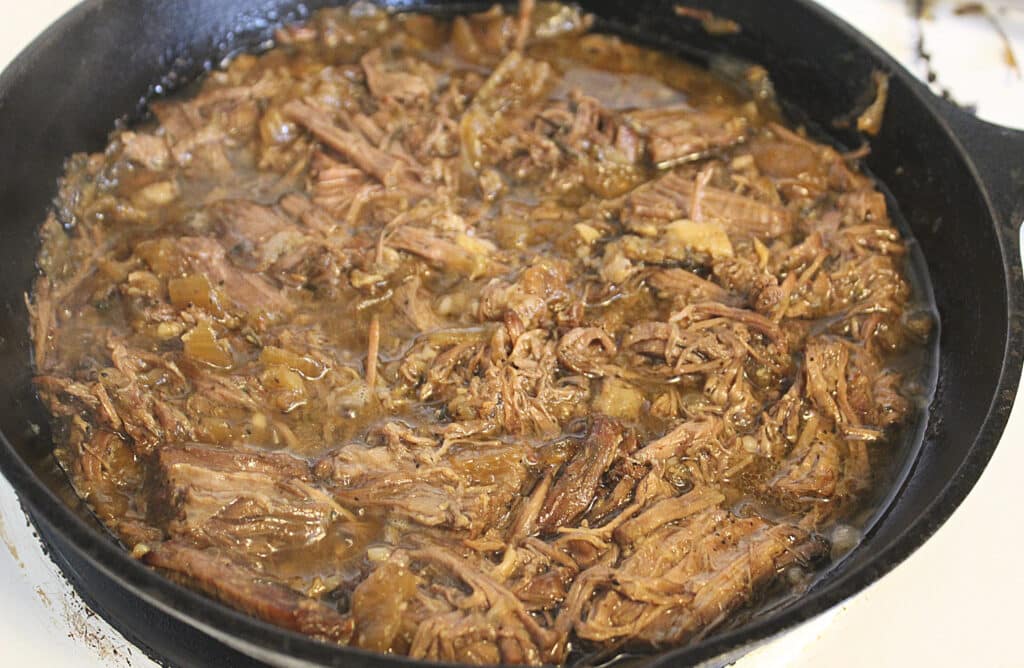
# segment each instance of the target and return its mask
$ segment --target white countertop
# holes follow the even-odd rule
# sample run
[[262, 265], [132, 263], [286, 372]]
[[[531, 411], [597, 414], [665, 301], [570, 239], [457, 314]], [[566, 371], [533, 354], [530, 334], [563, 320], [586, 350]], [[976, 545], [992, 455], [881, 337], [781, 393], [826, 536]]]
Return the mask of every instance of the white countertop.
[[[1018, 563], [1024, 551], [1024, 536], [1008, 518], [1024, 501], [1019, 472], [1024, 471], [1024, 402], [1018, 402], [1000, 445], [976, 488], [952, 517], [929, 542], [878, 583], [847, 602], [747, 656], [736, 665], [742, 668], [898, 666], [1024, 666], [1018, 647], [1019, 607], [1024, 598], [1024, 568]], [[148, 667], [156, 666], [88, 610], [66, 584], [32, 535], [9, 484], [0, 476], [0, 586], [0, 665], [78, 666], [83, 668]], [[940, 84], [952, 90], [959, 102], [977, 105], [980, 115], [988, 120], [1024, 128], [1024, 84], [1019, 73], [1006, 65], [1003, 48], [990, 21], [980, 16], [953, 16], [953, 7], [964, 4], [950, 0], [934, 0], [931, 19], [916, 24], [908, 8], [912, 0], [822, 0], [824, 4], [877, 41], [913, 72], [924, 79], [926, 67], [915, 55], [916, 38], [921, 30]], [[75, 4], [75, 0], [4, 0], [4, 21], [0, 26], [0, 65], [5, 64], [50, 23]], [[1017, 56], [1024, 59], [1024, 2], [1019, 0], [985, 3], [1015, 46]]]

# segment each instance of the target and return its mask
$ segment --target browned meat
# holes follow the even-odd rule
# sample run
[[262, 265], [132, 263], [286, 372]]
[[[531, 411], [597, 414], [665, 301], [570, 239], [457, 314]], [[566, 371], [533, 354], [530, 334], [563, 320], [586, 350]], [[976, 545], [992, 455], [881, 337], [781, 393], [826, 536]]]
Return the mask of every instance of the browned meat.
[[340, 614], [329, 605], [302, 595], [280, 584], [265, 582], [259, 573], [233, 563], [230, 559], [210, 551], [196, 549], [180, 542], [170, 541], [150, 547], [143, 558], [147, 564], [183, 578], [190, 584], [225, 602], [280, 626], [325, 640], [347, 643], [352, 636], [353, 622], [351, 618]]
[[636, 455], [637, 460], [650, 462], [665, 461], [674, 456], [679, 456], [692, 444], [697, 441], [716, 437], [721, 426], [720, 422], [713, 420], [706, 421], [690, 421], [684, 422], [666, 435], [647, 444]]
[[776, 491], [789, 496], [797, 500], [809, 498], [829, 498], [835, 494], [841, 471], [840, 454], [835, 444], [826, 438], [816, 440], [807, 447], [798, 447], [790, 457], [792, 464], [784, 467], [778, 478], [771, 483], [771, 487]]
[[244, 271], [233, 266], [228, 262], [224, 247], [215, 239], [204, 237], [181, 237], [176, 244], [183, 254], [185, 264], [192, 272], [204, 275], [213, 285], [220, 286], [231, 300], [246, 314], [278, 314], [287, 313], [290, 309], [290, 303], [287, 296], [262, 275]]
[[418, 579], [407, 567], [391, 562], [384, 562], [354, 589], [352, 596], [352, 615], [355, 625], [352, 642], [356, 646], [380, 652], [388, 652], [398, 643], [409, 605], [417, 593]]
[[503, 320], [513, 340], [526, 331], [551, 325], [561, 313], [569, 310], [571, 306], [567, 285], [570, 269], [565, 263], [542, 260], [521, 271], [518, 277], [513, 281], [494, 279], [482, 291], [480, 303], [480, 316], [485, 319]]
[[[485, 83], [481, 86], [472, 103], [463, 116], [460, 125], [460, 132], [463, 154], [469, 165], [475, 169], [492, 162], [489, 149], [498, 144], [509, 135], [523, 115], [540, 102], [554, 84], [555, 72], [549, 63], [528, 58], [518, 51], [511, 51], [495, 68]], [[523, 140], [524, 136], [520, 135], [518, 139]]]
[[455, 494], [457, 482], [453, 480], [448, 483], [410, 480], [408, 472], [396, 476], [380, 475], [362, 487], [337, 491], [338, 498], [356, 506], [377, 508], [399, 517], [404, 517], [425, 526], [442, 526], [460, 529], [469, 529], [471, 521]]
[[[214, 220], [218, 237], [233, 258], [244, 259], [246, 265], [257, 271], [266, 271], [286, 249], [288, 245], [301, 240], [303, 236], [299, 228], [270, 208], [261, 206], [247, 200], [223, 200], [213, 204], [208, 211]], [[272, 238], [276, 243], [271, 244]]]
[[316, 138], [348, 160], [357, 167], [386, 185], [397, 182], [417, 193], [425, 192], [425, 187], [419, 183], [419, 169], [404, 156], [398, 156], [375, 147], [358, 131], [345, 130], [333, 123], [326, 113], [299, 100], [294, 100], [284, 107], [284, 112], [291, 118], [309, 130]]
[[615, 541], [623, 545], [631, 545], [646, 537], [664, 525], [693, 515], [704, 510], [719, 506], [726, 498], [716, 490], [700, 488], [678, 497], [665, 499], [654, 504], [646, 511], [618, 526], [614, 532]]
[[[363, 56], [360, 62], [365, 73], [368, 88], [375, 97], [382, 100], [394, 101], [401, 104], [409, 104], [427, 101], [435, 87], [433, 71], [421, 61], [411, 59], [406, 63], [387, 63], [380, 49], [374, 49]], [[406, 70], [402, 65], [415, 69], [415, 71]]]
[[702, 218], [720, 225], [729, 235], [752, 235], [763, 238], [774, 238], [792, 231], [793, 223], [790, 212], [777, 205], [759, 201], [751, 197], [708, 185], [699, 186], [694, 180], [679, 172], [671, 172], [639, 188], [628, 197], [624, 214], [625, 223], [633, 230], [642, 231], [646, 225], [662, 226], [691, 216], [695, 209], [699, 211]]
[[[890, 372], [880, 375], [873, 362], [866, 359], [859, 349], [849, 347], [844, 341], [815, 338], [809, 341], [806, 350], [806, 386], [811, 403], [823, 414], [833, 420], [840, 432], [855, 440], [874, 441], [881, 437], [881, 430], [890, 424], [893, 413], [901, 416], [906, 409], [905, 404], [891, 405], [888, 388], [895, 379]], [[874, 396], [876, 389], [880, 390], [878, 399]]]
[[[631, 327], [623, 339], [623, 348], [632, 353], [643, 372], [657, 378], [689, 378], [703, 384], [705, 401], [718, 407], [715, 414], [724, 414], [730, 424], [742, 430], [751, 429], [763, 405], [761, 391], [751, 380], [744, 368], [748, 361], [755, 359], [761, 370], [761, 384], [786, 375], [792, 370], [793, 361], [785, 346], [786, 338], [775, 323], [752, 311], [737, 309], [713, 301], [687, 306], [668, 322], [642, 322]], [[692, 429], [695, 436], [703, 430], [702, 421], [680, 425], [681, 435]], [[670, 438], [648, 445], [652, 452], [660, 452], [675, 439]], [[694, 418], [705, 411], [693, 411]]]
[[728, 613], [743, 603], [751, 589], [761, 588], [780, 571], [793, 564], [806, 564], [823, 555], [828, 545], [793, 526], [773, 525], [761, 519], [738, 519], [714, 509], [693, 514], [681, 525], [649, 534], [616, 569], [596, 565], [577, 579], [559, 618], [559, 625], [571, 624], [580, 637], [601, 643], [616, 641], [662, 646], [684, 641], [700, 631], [720, 623]]
[[651, 159], [660, 169], [668, 168], [674, 165], [706, 157], [710, 152], [728, 148], [745, 140], [749, 122], [745, 117], [728, 108], [700, 111], [685, 106], [642, 110], [625, 114], [626, 122], [647, 139]]
[[433, 465], [422, 462], [422, 457], [398, 448], [367, 448], [360, 446], [348, 446], [331, 456], [329, 465], [322, 463], [318, 469], [325, 478], [323, 486], [333, 497], [348, 507], [365, 509], [405, 518], [424, 526], [441, 526], [480, 532], [505, 521], [514, 498], [519, 494], [527, 472], [520, 453], [495, 446], [480, 447], [470, 456], [458, 449], [443, 463]]
[[678, 643], [699, 630], [712, 628], [745, 601], [749, 592], [763, 587], [780, 572], [794, 565], [803, 566], [814, 562], [827, 553], [827, 543], [819, 538], [811, 537], [798, 529], [782, 525], [768, 528], [740, 542], [739, 548], [723, 555], [726, 566], [718, 568], [712, 575], [697, 578], [697, 586], [687, 608], [692, 611], [689, 615], [678, 608], [660, 611], [638, 635], [642, 642], [657, 646]]
[[488, 246], [472, 245], [464, 239], [462, 245], [456, 240], [451, 240], [432, 231], [410, 226], [400, 226], [388, 236], [387, 242], [390, 247], [408, 252], [420, 257], [432, 265], [447, 271], [475, 277], [489, 273], [497, 273], [502, 265], [488, 260]]
[[542, 531], [552, 532], [563, 526], [570, 524], [590, 506], [603, 475], [619, 454], [626, 436], [621, 425], [613, 420], [599, 416], [594, 418], [589, 433], [581, 443], [575, 456], [567, 463], [548, 494], [536, 524]]
[[544, 330], [534, 328], [520, 336], [508, 352], [505, 348], [506, 334], [504, 328], [495, 334], [490, 344], [464, 343], [453, 346], [434, 357], [427, 370], [419, 397], [444, 400], [449, 415], [468, 424], [458, 431], [478, 432], [491, 430], [500, 425], [508, 434], [557, 435], [564, 425], [581, 414], [589, 391], [584, 377], [576, 376], [560, 377], [554, 341], [548, 339]]
[[575, 328], [564, 335], [558, 344], [558, 357], [563, 366], [573, 371], [593, 376], [603, 375], [606, 359], [612, 357], [616, 354], [616, 345], [609, 335], [599, 328]]
[[172, 159], [165, 137], [142, 133], [126, 132], [121, 135], [123, 147], [123, 157], [148, 169], [158, 171], [171, 167]]
[[48, 403], [52, 412], [67, 415], [91, 415], [94, 422], [116, 432], [125, 434], [132, 439], [134, 450], [140, 454], [148, 452], [165, 439], [194, 438], [194, 428], [180, 410], [167, 402], [155, 388], [163, 386], [172, 391], [183, 389], [185, 385], [182, 373], [174, 363], [156, 355], [128, 349], [122, 342], [112, 341], [109, 347], [110, 366], [99, 371], [97, 382], [87, 384], [61, 377], [41, 376], [37, 382], [41, 398]]
[[[539, 664], [548, 660], [557, 649], [558, 637], [553, 631], [540, 625], [514, 594], [495, 580], [452, 553], [438, 548], [428, 548], [412, 552], [410, 556], [456, 577], [472, 590], [459, 611], [446, 618], [424, 622], [419, 627], [410, 652], [412, 657], [453, 661], [482, 656], [504, 662]], [[483, 607], [487, 612], [473, 613], [472, 607]]]
[[422, 288], [422, 281], [417, 277], [412, 277], [395, 290], [395, 302], [399, 309], [416, 329], [420, 331], [429, 331], [443, 328], [445, 324], [445, 319], [438, 315], [429, 302], [431, 294]]
[[271, 52], [239, 55], [186, 96], [154, 101], [152, 123], [116, 130], [102, 154], [72, 156], [40, 234], [39, 275], [27, 299], [38, 393], [53, 419], [54, 456], [97, 519], [140, 559], [188, 586], [282, 627], [377, 652], [451, 663], [555, 664], [692, 642], [760, 606], [764, 592], [785, 590], [829, 548], [821, 536], [866, 517], [902, 450], [894, 442], [921, 403], [931, 316], [906, 273], [910, 246], [890, 220], [890, 204], [855, 160], [782, 125], [764, 69], [739, 72], [755, 91], [740, 90], [691, 64], [607, 34], [585, 34], [592, 20], [578, 8], [533, 0], [454, 18], [387, 12], [365, 1], [325, 10], [277, 31]]
[[675, 301], [680, 306], [692, 303], [703, 302], [717, 302], [731, 306], [738, 306], [740, 301], [737, 297], [722, 287], [689, 271], [682, 269], [665, 269], [652, 272], [647, 282], [662, 295]]
[[[332, 233], [338, 228], [338, 221], [350, 221], [361, 213], [360, 209], [381, 193], [381, 187], [378, 183], [372, 182], [363, 171], [356, 167], [336, 160], [321, 152], [317, 152], [312, 159], [311, 170], [312, 183], [311, 196], [314, 203], [334, 219], [330, 220], [323, 217], [308, 218], [307, 225], [318, 228], [322, 233]], [[283, 209], [287, 203], [294, 207], [301, 206], [294, 195], [288, 195], [281, 203]], [[310, 210], [308, 205], [302, 207], [300, 215]]]
[[149, 509], [151, 518], [172, 536], [189, 539], [195, 543], [213, 545], [250, 553], [255, 557], [265, 558], [282, 549], [298, 549], [313, 545], [324, 538], [330, 525], [339, 514], [352, 515], [310, 485], [311, 477], [308, 463], [284, 453], [247, 453], [196, 445], [177, 447], [164, 447], [155, 457], [155, 477]]

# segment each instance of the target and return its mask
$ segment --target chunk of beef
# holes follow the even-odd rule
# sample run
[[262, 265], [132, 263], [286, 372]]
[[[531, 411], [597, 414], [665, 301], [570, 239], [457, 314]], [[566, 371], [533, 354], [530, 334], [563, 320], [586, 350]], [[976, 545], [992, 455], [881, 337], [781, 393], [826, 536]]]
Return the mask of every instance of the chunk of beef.
[[862, 430], [838, 429], [829, 418], [816, 412], [812, 412], [803, 425], [796, 442], [785, 456], [781, 458], [776, 474], [764, 484], [764, 490], [792, 511], [807, 513], [802, 526], [818, 526], [835, 519], [868, 488], [872, 480], [872, 471], [867, 442], [859, 437]]
[[[636, 129], [623, 120], [622, 114], [613, 108], [614, 102], [601, 102], [602, 93], [614, 100], [615, 91], [590, 91], [586, 94], [579, 88], [573, 87], [568, 90], [566, 102], [560, 101], [542, 111], [540, 116], [544, 123], [555, 128], [554, 138], [573, 156], [586, 162], [583, 175], [590, 185], [594, 175], [587, 173], [593, 170], [614, 172], [633, 167], [634, 184], [646, 177], [646, 166], [641, 164], [644, 158], [644, 141]], [[581, 77], [596, 76], [593, 72], [579, 73]], [[571, 86], [570, 80], [564, 79], [559, 86]], [[558, 90], [555, 97], [561, 97]]]
[[262, 574], [238, 564], [212, 550], [201, 550], [179, 541], [169, 541], [150, 546], [142, 559], [145, 563], [175, 576], [232, 606], [238, 608], [276, 625], [325, 640], [344, 643], [350, 642], [354, 622], [350, 616], [340, 614], [331, 606], [300, 594], [283, 585], [266, 581]]
[[556, 321], [561, 313], [568, 311], [572, 305], [568, 285], [570, 267], [567, 263], [541, 260], [521, 271], [515, 280], [494, 279], [482, 290], [479, 315], [484, 320], [503, 320], [513, 341], [526, 331], [548, 326]]
[[659, 501], [637, 516], [618, 526], [614, 531], [615, 540], [621, 545], [628, 546], [646, 537], [665, 524], [678, 521], [705, 510], [719, 506], [725, 499], [724, 495], [716, 489], [698, 488], [681, 496], [666, 499]]
[[491, 256], [494, 247], [461, 234], [452, 235], [409, 225], [398, 226], [387, 237], [387, 245], [398, 250], [406, 251], [424, 259], [431, 265], [451, 272], [473, 277], [501, 272], [504, 265]]
[[153, 134], [126, 131], [120, 134], [120, 140], [123, 146], [122, 157], [153, 171], [161, 171], [171, 166], [172, 158], [165, 137]]
[[311, 165], [312, 186], [311, 191], [312, 202], [332, 216], [333, 220], [319, 222], [313, 219], [315, 226], [323, 233], [334, 232], [339, 222], [344, 221], [352, 223], [356, 222], [368, 202], [375, 196], [381, 194], [382, 186], [378, 183], [370, 180], [365, 172], [358, 168], [335, 159], [322, 152], [316, 152], [312, 160]]
[[712, 152], [733, 146], [745, 140], [749, 123], [744, 116], [736, 115], [732, 109], [717, 109], [702, 111], [683, 106], [639, 110], [625, 114], [625, 121], [647, 139], [651, 160], [662, 170], [678, 164], [704, 158]]
[[681, 319], [683, 315], [693, 316], [699, 319], [712, 318], [723, 318], [742, 325], [763, 335], [772, 341], [777, 342], [784, 339], [784, 335], [778, 324], [758, 313], [746, 309], [742, 309], [715, 302], [703, 302], [688, 307], [675, 317]]
[[842, 342], [837, 340], [813, 339], [808, 341], [804, 367], [806, 372], [807, 393], [814, 407], [824, 415], [828, 416], [841, 426], [848, 425], [855, 427], [860, 425], [860, 420], [850, 405], [847, 380], [847, 368], [850, 358], [849, 348]]
[[671, 299], [678, 305], [703, 302], [717, 302], [731, 306], [740, 306], [742, 300], [724, 288], [709, 280], [705, 279], [690, 271], [680, 268], [659, 269], [651, 273], [647, 279], [648, 284], [655, 289], [660, 296]]
[[[679, 172], [671, 172], [653, 181], [640, 187], [628, 196], [623, 216], [629, 229], [641, 231], [648, 225], [661, 226], [689, 217], [695, 208], [699, 210], [703, 218], [720, 225], [731, 235], [750, 235], [762, 238], [774, 238], [790, 232], [793, 228], [792, 214], [783, 207], [763, 202], [726, 190], [708, 185], [699, 186], [692, 180]], [[694, 198], [698, 198], [699, 206], [695, 207]]]
[[[517, 123], [521, 123], [521, 117], [538, 104], [554, 84], [556, 73], [549, 63], [529, 58], [514, 50], [504, 58], [480, 88], [460, 122], [460, 134], [463, 157], [471, 168], [476, 169], [495, 161], [489, 157], [496, 152], [492, 150], [510, 136], [516, 136]], [[518, 135], [520, 139], [527, 139], [528, 135]]]
[[272, 239], [287, 240], [293, 243], [301, 240], [303, 236], [300, 228], [272, 209], [247, 200], [220, 200], [209, 207], [206, 212], [213, 218], [218, 237], [233, 257], [245, 258], [246, 264], [256, 271], [265, 271], [285, 249], [287, 241], [270, 244]]
[[[716, 282], [735, 294], [742, 295], [749, 304], [758, 312], [777, 319], [788, 312], [789, 307], [787, 291], [780, 287], [778, 278], [764, 267], [746, 257], [719, 258], [713, 265], [713, 271]], [[788, 293], [792, 293], [792, 285], [788, 285]], [[793, 281], [797, 275], [793, 273]]]
[[368, 480], [362, 487], [336, 490], [335, 497], [355, 507], [376, 509], [393, 516], [406, 518], [424, 526], [433, 527], [446, 527], [465, 530], [471, 528], [471, 520], [464, 510], [457, 491], [459, 483], [453, 476], [445, 476], [439, 472], [427, 480], [412, 480], [409, 472], [390, 474], [382, 472]]
[[457, 611], [435, 620], [426, 620], [418, 627], [410, 652], [412, 657], [453, 661], [486, 657], [508, 663], [541, 664], [551, 660], [560, 643], [559, 636], [551, 630], [542, 626], [517, 597], [503, 585], [464, 559], [442, 548], [430, 547], [409, 553], [413, 560], [422, 562], [457, 578], [472, 590], [470, 595], [463, 595]]
[[410, 453], [401, 448], [370, 448], [352, 445], [343, 448], [329, 457], [330, 464], [318, 464], [317, 470], [321, 476], [328, 476], [325, 482], [334, 497], [348, 505], [358, 508], [367, 508], [409, 518], [426, 527], [450, 527], [468, 530], [471, 521], [463, 508], [456, 473], [446, 466], [421, 467], [421, 463]]
[[373, 49], [363, 56], [360, 63], [366, 76], [366, 81], [371, 93], [380, 100], [393, 101], [403, 105], [412, 105], [427, 102], [435, 87], [435, 76], [430, 67], [421, 60], [408, 58], [403, 62], [395, 63], [390, 61], [386, 62], [381, 49]]
[[538, 519], [542, 511], [550, 489], [553, 477], [550, 472], [542, 478], [526, 498], [522, 500], [514, 516], [508, 533], [509, 541], [514, 544], [532, 534], [536, 531]]
[[609, 418], [598, 416], [593, 419], [589, 433], [580, 444], [578, 452], [566, 465], [551, 487], [537, 521], [538, 528], [545, 532], [553, 532], [562, 526], [569, 525], [590, 506], [603, 476], [614, 460], [619, 456], [627, 436], [621, 424]]
[[226, 151], [239, 137], [254, 134], [254, 127], [259, 111], [259, 106], [279, 92], [288, 81], [268, 73], [247, 85], [219, 87], [203, 91], [186, 103], [153, 102], [150, 107], [163, 129], [175, 162], [188, 174], [203, 177], [218, 175], [222, 177], [231, 171], [234, 166]]
[[386, 185], [398, 183], [411, 192], [426, 194], [428, 190], [421, 180], [421, 169], [406, 156], [382, 150], [374, 146], [358, 131], [343, 129], [334, 123], [324, 111], [300, 101], [294, 99], [284, 107], [285, 114], [308, 130], [320, 141], [369, 175]]
[[[807, 568], [827, 554], [828, 542], [789, 525], [766, 526], [762, 528], [740, 542], [738, 546], [714, 561], [717, 569], [696, 578], [692, 585], [693, 597], [686, 607], [673, 606], [662, 609], [652, 616], [632, 644], [651, 647], [658, 647], [683, 642], [722, 623], [729, 613], [748, 603], [755, 594], [763, 590], [789, 568], [793, 566]], [[705, 544], [714, 539], [705, 539]]]
[[736, 360], [744, 358], [746, 351], [731, 332], [712, 328], [688, 328], [677, 323], [651, 322], [641, 322], [631, 327], [623, 340], [622, 348], [659, 360], [664, 360], [664, 364], [656, 367], [658, 375], [673, 377], [689, 374], [709, 374], [719, 370]]
[[252, 557], [265, 558], [282, 549], [296, 549], [310, 546], [324, 538], [331, 523], [340, 515], [352, 516], [321, 491], [314, 488], [308, 462], [284, 453], [249, 452], [221, 449], [203, 445], [182, 445], [162, 447], [155, 455], [150, 517], [173, 536], [190, 539], [194, 543], [221, 546]]
[[395, 289], [394, 298], [395, 303], [400, 311], [415, 329], [424, 332], [438, 329], [446, 326], [446, 320], [439, 315], [429, 302], [429, 293], [422, 288], [422, 281], [417, 277], [412, 277]]
[[807, 566], [827, 551], [827, 543], [791, 525], [775, 525], [759, 518], [741, 519], [713, 507], [685, 517], [678, 526], [667, 526], [649, 533], [615, 568], [596, 566], [578, 576], [555, 627], [572, 626], [579, 637], [612, 647], [622, 640], [634, 647], [656, 647], [683, 642], [720, 624], [729, 612], [742, 605], [791, 565]]
[[803, 378], [799, 377], [776, 403], [762, 415], [761, 427], [749, 439], [745, 439], [745, 448], [772, 461], [779, 461], [798, 440], [803, 415], [806, 411], [806, 400], [804, 396]]
[[420, 392], [421, 398], [438, 398], [446, 402], [448, 413], [456, 420], [479, 425], [484, 432], [500, 426], [506, 433], [555, 436], [566, 423], [584, 412], [589, 389], [586, 379], [580, 376], [563, 376], [559, 371], [555, 344], [543, 329], [533, 329], [520, 335], [507, 351], [508, 336], [504, 329], [497, 331], [489, 345], [468, 343], [454, 346], [437, 356], [426, 373], [426, 382]]
[[614, 340], [600, 328], [591, 327], [587, 328], [575, 328], [566, 333], [560, 340], [558, 346], [558, 359], [566, 367], [576, 372], [591, 376], [598, 376], [603, 375], [608, 365], [608, 359], [614, 357], [617, 351]]
[[744, 366], [750, 359], [763, 367], [760, 380], [764, 383], [773, 377], [782, 378], [791, 371], [793, 361], [788, 351], [787, 338], [775, 323], [752, 311], [736, 309], [713, 301], [688, 306], [673, 316], [671, 323], [642, 322], [630, 328], [623, 340], [623, 349], [636, 352], [642, 361], [648, 359], [653, 362], [652, 370], [656, 376], [669, 378], [688, 375], [704, 379], [705, 395], [716, 404], [729, 411], [730, 420], [750, 426], [761, 404], [759, 392], [745, 372]]
[[307, 209], [305, 219], [318, 226], [311, 229], [298, 225], [273, 208], [259, 205], [247, 200], [222, 200], [214, 203], [206, 209], [233, 262], [249, 271], [274, 276], [283, 283], [296, 286], [313, 286], [325, 290], [341, 283], [343, 271], [350, 266], [350, 252], [336, 242], [337, 235], [325, 234], [323, 222], [318, 220], [315, 214]]
[[694, 443], [698, 441], [717, 438], [722, 426], [721, 422], [716, 420], [707, 420], [703, 421], [691, 421], [683, 422], [664, 436], [648, 443], [636, 453], [635, 457], [639, 460], [645, 462], [665, 461], [672, 457], [679, 456]]
[[835, 493], [842, 473], [839, 449], [832, 438], [822, 435], [808, 445], [797, 446], [784, 463], [780, 472], [770, 485], [773, 490], [787, 496], [796, 501], [812, 498], [819, 499], [832, 497]]
[[204, 274], [213, 285], [222, 287], [230, 299], [246, 314], [274, 314], [278, 317], [291, 311], [291, 303], [287, 296], [262, 275], [251, 273], [235, 267], [228, 261], [224, 247], [214, 239], [206, 237], [182, 237], [175, 242], [185, 257], [185, 261], [191, 272]]
[[170, 394], [182, 391], [187, 387], [183, 374], [174, 362], [155, 354], [128, 348], [124, 343], [116, 340], [110, 342], [109, 352], [113, 366], [101, 370], [95, 382], [85, 383], [61, 376], [38, 376], [35, 382], [41, 397], [56, 415], [90, 415], [93, 422], [117, 433], [130, 437], [134, 451], [142, 455], [167, 438], [194, 438], [194, 428], [186, 416], [167, 400], [161, 389]]
[[348, 506], [405, 518], [427, 527], [444, 527], [478, 533], [505, 522], [513, 502], [519, 495], [527, 473], [522, 454], [513, 449], [491, 444], [464, 451], [454, 446], [446, 457], [439, 459], [429, 453], [420, 457], [400, 446], [370, 448], [354, 445], [344, 447], [319, 464], [317, 470], [322, 485], [334, 497]]
[[570, 91], [570, 99], [573, 109], [572, 122], [564, 139], [565, 144], [580, 152], [587, 152], [592, 146], [610, 146], [614, 141], [616, 130], [614, 116], [603, 108], [596, 98], [582, 94], [578, 91]]
[[380, 565], [354, 589], [351, 599], [351, 611], [354, 624], [352, 643], [356, 646], [383, 653], [397, 652], [404, 653], [409, 649], [399, 636], [409, 614], [410, 604], [418, 592], [419, 578], [405, 566], [392, 562], [386, 562]]

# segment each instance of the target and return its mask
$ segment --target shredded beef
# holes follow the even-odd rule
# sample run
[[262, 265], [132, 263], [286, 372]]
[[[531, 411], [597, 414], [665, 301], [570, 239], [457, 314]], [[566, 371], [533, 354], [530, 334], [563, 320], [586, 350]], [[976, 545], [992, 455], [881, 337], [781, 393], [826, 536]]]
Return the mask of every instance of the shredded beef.
[[282, 27], [269, 53], [240, 56], [205, 79], [194, 95], [155, 101], [152, 123], [114, 132], [104, 153], [70, 158], [53, 211], [41, 227], [40, 275], [29, 298], [37, 392], [54, 418], [55, 456], [95, 515], [144, 563], [241, 611], [323, 640], [432, 661], [525, 664], [601, 661], [622, 651], [654, 650], [699, 640], [793, 583], [828, 557], [830, 529], [866, 515], [921, 397], [931, 317], [908, 274], [908, 250], [882, 194], [849, 156], [782, 125], [771, 100], [752, 99], [694, 65], [604, 34], [587, 34], [592, 19], [576, 7], [530, 1], [451, 19], [386, 12], [366, 3], [316, 12], [307, 23]]

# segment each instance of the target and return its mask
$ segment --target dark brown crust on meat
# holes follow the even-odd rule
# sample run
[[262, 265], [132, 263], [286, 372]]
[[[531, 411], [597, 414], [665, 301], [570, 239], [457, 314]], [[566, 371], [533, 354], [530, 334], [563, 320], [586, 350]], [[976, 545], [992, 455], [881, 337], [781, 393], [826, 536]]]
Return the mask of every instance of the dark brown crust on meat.
[[277, 625], [321, 639], [347, 643], [351, 637], [353, 626], [351, 618], [337, 613], [332, 607], [297, 593], [280, 584], [261, 582], [259, 574], [246, 570], [226, 557], [173, 542], [165, 542], [155, 547], [145, 554], [143, 561], [149, 565], [179, 577], [185, 582], [200, 589], [226, 603], [245, 610]]

